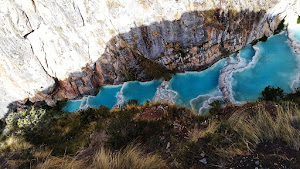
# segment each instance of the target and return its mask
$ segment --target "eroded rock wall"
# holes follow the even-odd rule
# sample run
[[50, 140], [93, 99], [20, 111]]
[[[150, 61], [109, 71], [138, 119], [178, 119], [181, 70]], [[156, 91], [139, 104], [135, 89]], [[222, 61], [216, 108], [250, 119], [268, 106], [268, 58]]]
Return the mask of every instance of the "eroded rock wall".
[[[271, 9], [277, 4], [279, 0], [189, 0], [54, 0], [0, 0], [0, 115], [5, 114], [8, 110], [8, 105], [14, 101], [30, 98], [31, 102], [44, 101], [51, 105], [55, 104], [56, 100], [65, 98], [72, 99], [88, 94], [96, 94], [99, 87], [104, 84], [117, 84], [128, 80], [128, 74], [139, 80], [148, 80], [152, 79], [145, 72], [141, 57], [151, 60], [170, 70], [181, 71], [203, 69], [229, 54], [238, 50], [247, 44], [265, 35], [270, 36], [283, 17], [277, 17]], [[10, 105], [12, 109], [16, 107]]]

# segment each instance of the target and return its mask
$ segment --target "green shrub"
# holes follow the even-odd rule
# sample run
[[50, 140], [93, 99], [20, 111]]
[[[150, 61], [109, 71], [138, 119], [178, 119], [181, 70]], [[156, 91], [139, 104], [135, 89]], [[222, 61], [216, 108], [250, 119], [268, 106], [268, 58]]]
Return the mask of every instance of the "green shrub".
[[223, 102], [219, 100], [216, 100], [209, 104], [211, 107], [209, 111], [209, 114], [212, 115], [216, 115], [221, 113], [222, 111], [222, 106]]
[[109, 133], [109, 137], [108, 144], [115, 149], [119, 149], [125, 146], [136, 138], [136, 132], [137, 128], [135, 122], [133, 121], [133, 117], [136, 113], [140, 112], [135, 108], [126, 109], [124, 108], [119, 111], [115, 112], [115, 116], [110, 122], [108, 125], [107, 129], [107, 133]]
[[298, 16], [297, 23], [298, 24], [300, 24], [300, 16]]
[[31, 130], [35, 128], [37, 124], [41, 121], [46, 111], [45, 109], [35, 109], [35, 107], [33, 107], [30, 109], [12, 113], [9, 114], [6, 119], [6, 123], [8, 126], [9, 127], [15, 129], [22, 129], [17, 131], [21, 131], [23, 129], [27, 129]]
[[279, 33], [284, 29], [285, 25], [284, 26], [285, 19], [282, 19], [277, 28], [274, 32], [274, 34], [278, 34]]
[[[142, 143], [150, 143], [151, 145], [160, 144], [160, 137], [164, 131], [169, 131], [172, 127], [165, 118], [158, 120], [143, 120], [137, 119], [138, 113], [141, 113], [137, 107], [131, 106], [132, 107], [123, 108], [115, 112], [114, 113], [114, 118], [110, 119], [110, 123], [108, 125], [106, 130], [109, 135], [108, 144], [111, 148], [115, 149], [119, 149], [124, 147], [130, 143], [136, 141]], [[169, 134], [169, 132], [166, 133]]]
[[172, 77], [172, 72], [161, 65], [151, 60], [147, 59], [142, 56], [141, 57], [141, 64], [145, 71], [146, 76], [150, 78], [151, 79], [157, 79], [164, 78], [166, 80], [170, 80]]
[[124, 74], [127, 81], [132, 81], [136, 79], [133, 73], [130, 72], [130, 70], [124, 70]]
[[136, 99], [131, 99], [127, 101], [128, 102], [123, 105], [138, 105], [138, 100]]
[[93, 132], [97, 132], [102, 128], [106, 127], [104, 123], [106, 119], [110, 118], [111, 114], [108, 107], [100, 106], [98, 109], [90, 108], [84, 111], [80, 111], [79, 113], [65, 114], [59, 118], [49, 117], [49, 119], [44, 119], [43, 123], [40, 123], [36, 129], [31, 131], [25, 131], [25, 138], [31, 143], [37, 146], [46, 145], [52, 151], [52, 155], [75, 154], [79, 148], [84, 147], [88, 145], [90, 141], [90, 136]]
[[278, 87], [276, 88], [269, 86], [267, 86], [264, 90], [263, 92], [262, 90], [262, 97], [263, 95], [262, 99], [266, 101], [279, 101], [283, 99], [284, 97], [283, 91], [284, 92], [281, 88]]
[[300, 107], [300, 92], [298, 89], [295, 93], [291, 93], [286, 96], [286, 100], [291, 101], [299, 105]]
[[263, 41], [261, 42], [266, 42], [268, 38], [265, 34], [264, 36], [259, 39], [257, 39], [252, 42], [251, 43], [252, 46], [256, 45], [258, 42]]
[[94, 121], [95, 123], [95, 121], [99, 123], [100, 123], [104, 120], [110, 117], [111, 117], [110, 110], [109, 108], [102, 105], [100, 105], [98, 109], [90, 108], [89, 108], [86, 110], [78, 112], [80, 113], [80, 118], [83, 123], [86, 124], [90, 123]]

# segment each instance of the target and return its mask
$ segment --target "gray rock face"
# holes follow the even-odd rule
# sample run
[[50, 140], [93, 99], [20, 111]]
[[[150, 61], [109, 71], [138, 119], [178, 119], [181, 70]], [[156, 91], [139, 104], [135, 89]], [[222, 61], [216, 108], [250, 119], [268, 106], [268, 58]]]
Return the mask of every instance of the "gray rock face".
[[[4, 115], [8, 110], [8, 104], [14, 101], [30, 98], [31, 101], [45, 101], [50, 105], [54, 105], [55, 101], [64, 98], [71, 99], [88, 94], [95, 94], [100, 86], [104, 84], [117, 84], [128, 80], [124, 72], [126, 71], [134, 75], [134, 79], [141, 80], [150, 80], [144, 69], [143, 59], [148, 59], [170, 70], [182, 71], [191, 70], [201, 70], [227, 55], [238, 50], [252, 41], [265, 35], [270, 36], [282, 18], [277, 17], [277, 13], [271, 10], [280, 0], [270, 0], [266, 1], [256, 0], [192, 0], [188, 1], [176, 0], [100, 0], [0, 0], [0, 115]], [[298, 0], [286, 1], [282, 4], [294, 3]], [[287, 7], [280, 10], [285, 11]]]

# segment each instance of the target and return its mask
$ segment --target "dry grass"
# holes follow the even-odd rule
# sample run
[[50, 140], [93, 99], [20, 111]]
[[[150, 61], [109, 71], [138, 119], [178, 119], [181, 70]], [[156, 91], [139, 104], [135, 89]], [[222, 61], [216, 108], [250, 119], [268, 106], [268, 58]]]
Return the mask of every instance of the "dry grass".
[[300, 146], [300, 132], [292, 126], [293, 120], [300, 117], [300, 112], [296, 105], [290, 103], [286, 103], [281, 106], [279, 104], [277, 107], [277, 111], [273, 112], [272, 116], [266, 111], [262, 108], [257, 112], [250, 115], [247, 113], [240, 113], [236, 112], [230, 117], [229, 122], [232, 128], [238, 133], [242, 136], [243, 142], [247, 145], [249, 149], [254, 148], [256, 145], [265, 141], [269, 141], [275, 139], [280, 139], [284, 141], [289, 144], [289, 146], [298, 150]]
[[89, 168], [83, 161], [77, 160], [73, 160], [75, 159], [67, 156], [63, 157], [60, 157], [62, 158], [56, 157], [51, 157], [47, 158], [45, 162], [40, 164], [36, 166], [36, 169], [89, 169]]
[[0, 143], [0, 150], [5, 151], [18, 151], [28, 149], [32, 147], [32, 145], [30, 143], [26, 142], [24, 138], [23, 137], [11, 136], [9, 137], [5, 140], [6, 141]]
[[129, 146], [125, 148], [125, 149], [118, 152], [113, 152], [102, 147], [95, 156], [94, 160], [94, 164], [97, 169], [109, 169], [107, 168], [116, 169], [130, 169], [128, 168], [137, 169], [154, 169], [167, 168], [166, 164], [158, 155], [152, 154], [145, 154], [135, 146]]
[[88, 164], [82, 160], [77, 160], [73, 157], [66, 156], [62, 157], [56, 157], [50, 156], [46, 157], [43, 163], [40, 163], [34, 168], [39, 169], [89, 169], [93, 168], [100, 169], [155, 169], [168, 168], [166, 162], [159, 157], [158, 155], [154, 154], [146, 154], [139, 149], [135, 146], [130, 145], [124, 149], [117, 152], [113, 152], [103, 147], [101, 147], [99, 151], [94, 155], [94, 159], [92, 164]]
[[190, 134], [190, 139], [195, 142], [197, 142], [200, 138], [204, 138], [206, 134], [211, 133], [215, 133], [219, 125], [216, 121], [212, 121], [212, 123], [211, 121], [207, 128], [203, 129], [199, 128], [194, 128]]

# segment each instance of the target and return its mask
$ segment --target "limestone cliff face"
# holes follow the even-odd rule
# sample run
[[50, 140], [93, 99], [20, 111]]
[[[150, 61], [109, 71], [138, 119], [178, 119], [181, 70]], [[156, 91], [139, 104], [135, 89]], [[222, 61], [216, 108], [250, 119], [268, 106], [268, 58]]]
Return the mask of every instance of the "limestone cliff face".
[[265, 35], [270, 36], [276, 28], [283, 16], [276, 17], [298, 0], [287, 0], [282, 3], [290, 5], [282, 6], [281, 12], [271, 10], [281, 0], [188, 0], [54, 0], [0, 0], [0, 115], [7, 113], [8, 105], [14, 101], [28, 98], [32, 101], [46, 101], [49, 105], [54, 104], [56, 100], [66, 98], [71, 99], [88, 94], [95, 94], [100, 86], [106, 84], [117, 84], [129, 80], [128, 74], [133, 75], [134, 79], [141, 80], [147, 80], [151, 79], [144, 70], [143, 59], [148, 59], [170, 70], [181, 71], [203, 69], [225, 56], [240, 49], [247, 44]]

